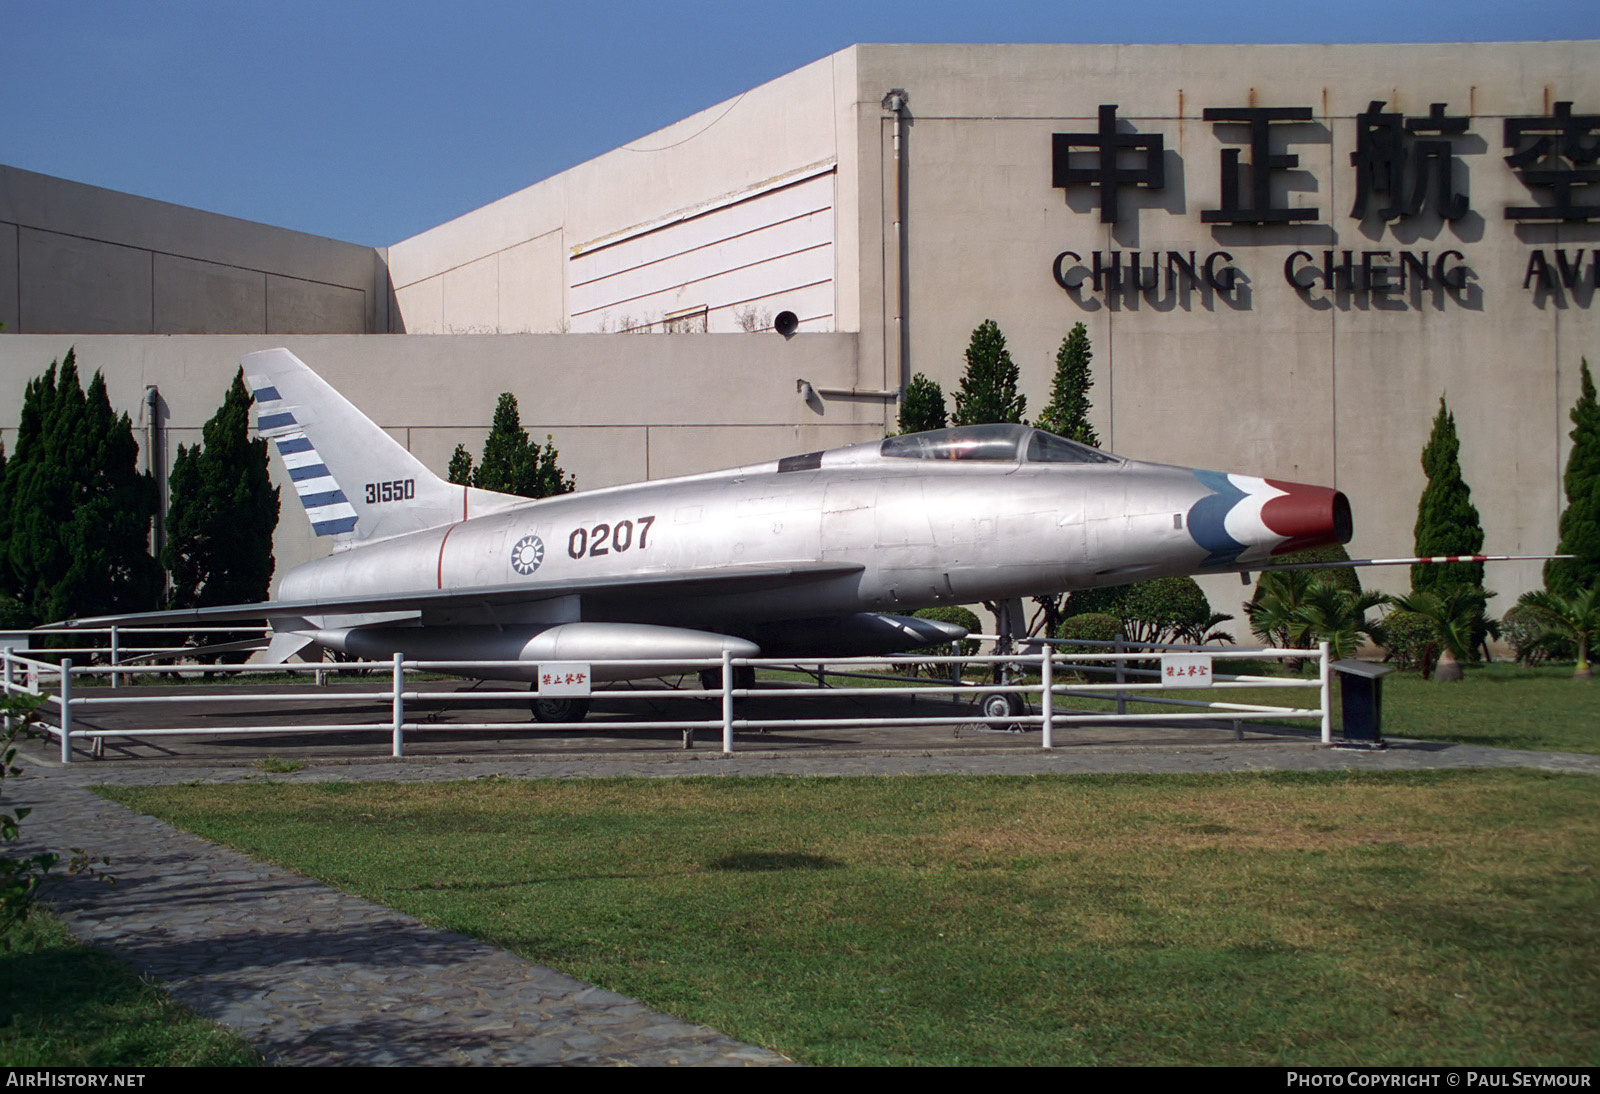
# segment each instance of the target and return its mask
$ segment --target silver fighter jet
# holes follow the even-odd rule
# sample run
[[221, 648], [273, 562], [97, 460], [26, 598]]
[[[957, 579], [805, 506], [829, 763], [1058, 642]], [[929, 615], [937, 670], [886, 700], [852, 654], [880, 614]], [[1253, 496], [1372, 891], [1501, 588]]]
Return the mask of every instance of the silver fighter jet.
[[1171, 575], [1255, 569], [1281, 553], [1350, 539], [1351, 515], [1345, 496], [1329, 488], [1123, 459], [1019, 424], [972, 426], [896, 437], [705, 474], [596, 490], [533, 501], [443, 482], [289, 351], [276, 349], [246, 355], [241, 362], [258, 409], [258, 427], [282, 458], [315, 534], [333, 538], [332, 554], [290, 570], [270, 603], [120, 618], [207, 623], [266, 617], [273, 631], [269, 661], [316, 646], [369, 658], [516, 661], [526, 668], [495, 671], [496, 678], [536, 679], [540, 662], [641, 659], [625, 671], [595, 666], [596, 678], [660, 675], [729, 650], [734, 656], [837, 656], [904, 651], [960, 638], [962, 629], [901, 614], [933, 605], [995, 602]]

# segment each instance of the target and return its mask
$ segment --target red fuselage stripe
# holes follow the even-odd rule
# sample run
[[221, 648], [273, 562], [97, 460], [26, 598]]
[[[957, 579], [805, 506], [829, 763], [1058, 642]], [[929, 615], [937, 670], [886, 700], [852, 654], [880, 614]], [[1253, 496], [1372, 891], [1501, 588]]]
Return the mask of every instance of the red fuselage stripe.
[[451, 534], [459, 524], [448, 527], [442, 539], [439, 550], [436, 579], [438, 589], [443, 590], [442, 577], [443, 559], [445, 546]]

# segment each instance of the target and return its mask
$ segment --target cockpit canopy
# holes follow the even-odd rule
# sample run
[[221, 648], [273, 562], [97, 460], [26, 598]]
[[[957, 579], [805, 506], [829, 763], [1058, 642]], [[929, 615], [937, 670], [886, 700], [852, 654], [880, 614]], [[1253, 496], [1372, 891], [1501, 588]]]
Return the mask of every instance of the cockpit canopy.
[[1123, 462], [1120, 458], [1046, 432], [1018, 424], [982, 424], [890, 437], [882, 442], [880, 453], [882, 457], [930, 460], [946, 460], [1047, 463], [1116, 464]]

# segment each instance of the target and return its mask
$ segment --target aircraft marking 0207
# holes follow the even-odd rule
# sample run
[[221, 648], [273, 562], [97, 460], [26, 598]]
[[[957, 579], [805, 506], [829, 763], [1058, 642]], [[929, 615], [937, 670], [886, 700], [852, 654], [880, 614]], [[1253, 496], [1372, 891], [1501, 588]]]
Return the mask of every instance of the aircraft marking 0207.
[[618, 521], [614, 524], [603, 522], [586, 528], [582, 526], [573, 529], [568, 539], [567, 554], [574, 559], [601, 557], [613, 553], [626, 553], [636, 546], [640, 550], [647, 549], [649, 531], [656, 519], [656, 515], [647, 515], [630, 520]]

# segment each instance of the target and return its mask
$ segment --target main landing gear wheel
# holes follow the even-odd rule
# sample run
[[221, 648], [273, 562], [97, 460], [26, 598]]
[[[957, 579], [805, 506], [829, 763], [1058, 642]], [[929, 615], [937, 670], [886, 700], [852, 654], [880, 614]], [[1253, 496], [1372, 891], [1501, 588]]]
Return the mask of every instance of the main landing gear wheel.
[[[534, 720], [543, 723], [581, 722], [586, 716], [590, 707], [590, 700], [586, 698], [554, 698], [540, 699], [536, 693], [534, 698], [530, 699], [530, 706]], [[530, 690], [536, 691], [536, 685], [531, 685]]]
[[[979, 706], [981, 715], [986, 718], [1013, 718], [1022, 716], [1027, 712], [1022, 696], [1014, 693], [990, 693], [982, 697]], [[987, 728], [997, 731], [1018, 731], [1021, 726], [987, 723]]]
[[[737, 690], [749, 690], [755, 687], [755, 668], [751, 666], [734, 666], [733, 671], [733, 687]], [[697, 673], [701, 690], [720, 691], [722, 686], [722, 669], [705, 669]]]

